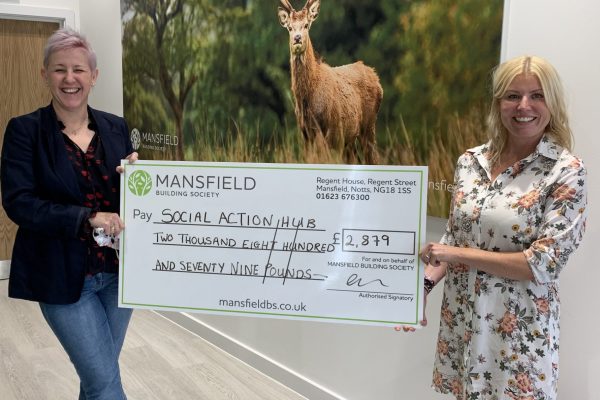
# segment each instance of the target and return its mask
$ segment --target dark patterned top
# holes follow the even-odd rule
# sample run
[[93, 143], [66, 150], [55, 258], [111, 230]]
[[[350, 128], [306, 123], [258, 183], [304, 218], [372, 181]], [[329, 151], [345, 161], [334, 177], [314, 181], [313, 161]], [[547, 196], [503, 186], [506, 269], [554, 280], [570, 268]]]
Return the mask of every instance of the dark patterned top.
[[[93, 137], [85, 152], [63, 132], [67, 155], [73, 166], [78, 180], [78, 184], [84, 199], [82, 206], [91, 208], [91, 213], [100, 212], [119, 212], [118, 205], [117, 188], [112, 186], [108, 169], [105, 164], [105, 155], [102, 141], [97, 133]], [[114, 273], [118, 272], [118, 258], [114, 249], [109, 247], [100, 247], [93, 238], [92, 229], [87, 218], [80, 232], [80, 240], [87, 242], [88, 254], [86, 261], [86, 272], [91, 275], [101, 272]], [[97, 127], [94, 121], [91, 121], [87, 128], [97, 132]], [[61, 130], [66, 128], [59, 120]]]

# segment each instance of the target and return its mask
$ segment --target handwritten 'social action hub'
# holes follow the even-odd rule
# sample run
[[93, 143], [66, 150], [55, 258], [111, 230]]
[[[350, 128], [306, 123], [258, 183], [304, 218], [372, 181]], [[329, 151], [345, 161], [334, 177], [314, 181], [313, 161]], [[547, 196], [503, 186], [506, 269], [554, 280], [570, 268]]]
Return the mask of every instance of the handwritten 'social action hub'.
[[397, 324], [417, 324], [422, 311], [422, 267], [418, 259], [419, 245], [423, 242], [425, 230], [427, 171], [425, 167], [383, 167], [271, 164], [206, 163], [142, 161], [125, 165], [121, 188], [121, 213], [127, 226], [121, 239], [120, 306], [192, 311], [382, 325]]

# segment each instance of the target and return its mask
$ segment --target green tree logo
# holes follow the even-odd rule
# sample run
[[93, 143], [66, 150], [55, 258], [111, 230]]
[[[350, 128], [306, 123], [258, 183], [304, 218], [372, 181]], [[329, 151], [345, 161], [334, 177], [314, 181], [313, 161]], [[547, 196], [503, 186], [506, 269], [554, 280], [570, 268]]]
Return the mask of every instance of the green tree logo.
[[151, 175], [145, 171], [141, 170], [137, 170], [130, 175], [128, 179], [128, 187], [131, 192], [135, 195], [139, 196], [143, 196], [147, 195], [150, 191], [152, 187], [152, 182]]

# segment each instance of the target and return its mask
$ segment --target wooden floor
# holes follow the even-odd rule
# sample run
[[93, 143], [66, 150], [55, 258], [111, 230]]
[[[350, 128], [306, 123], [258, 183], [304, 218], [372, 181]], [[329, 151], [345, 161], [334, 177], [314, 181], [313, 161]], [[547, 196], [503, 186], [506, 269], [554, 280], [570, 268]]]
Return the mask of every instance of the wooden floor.
[[[305, 398], [290, 390], [200, 338], [152, 312], [144, 310], [135, 310], [120, 359], [123, 383], [129, 400], [222, 400], [301, 400]], [[76, 399], [78, 394], [78, 378], [68, 358], [43, 319], [37, 303], [6, 298], [8, 280], [0, 280], [0, 399], [5, 400], [63, 400]]]

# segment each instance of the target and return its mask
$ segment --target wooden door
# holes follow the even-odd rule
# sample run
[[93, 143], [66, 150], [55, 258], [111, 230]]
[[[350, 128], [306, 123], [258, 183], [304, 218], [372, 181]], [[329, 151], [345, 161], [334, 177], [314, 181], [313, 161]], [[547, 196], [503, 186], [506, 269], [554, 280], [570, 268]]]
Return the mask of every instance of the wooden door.
[[[0, 151], [2, 146], [6, 125], [11, 117], [27, 113], [49, 103], [51, 98], [50, 94], [40, 74], [43, 61], [43, 48], [48, 37], [59, 27], [59, 23], [20, 20], [0, 19]], [[10, 260], [16, 231], [16, 227], [8, 218], [2, 207], [0, 205], [0, 260]]]

